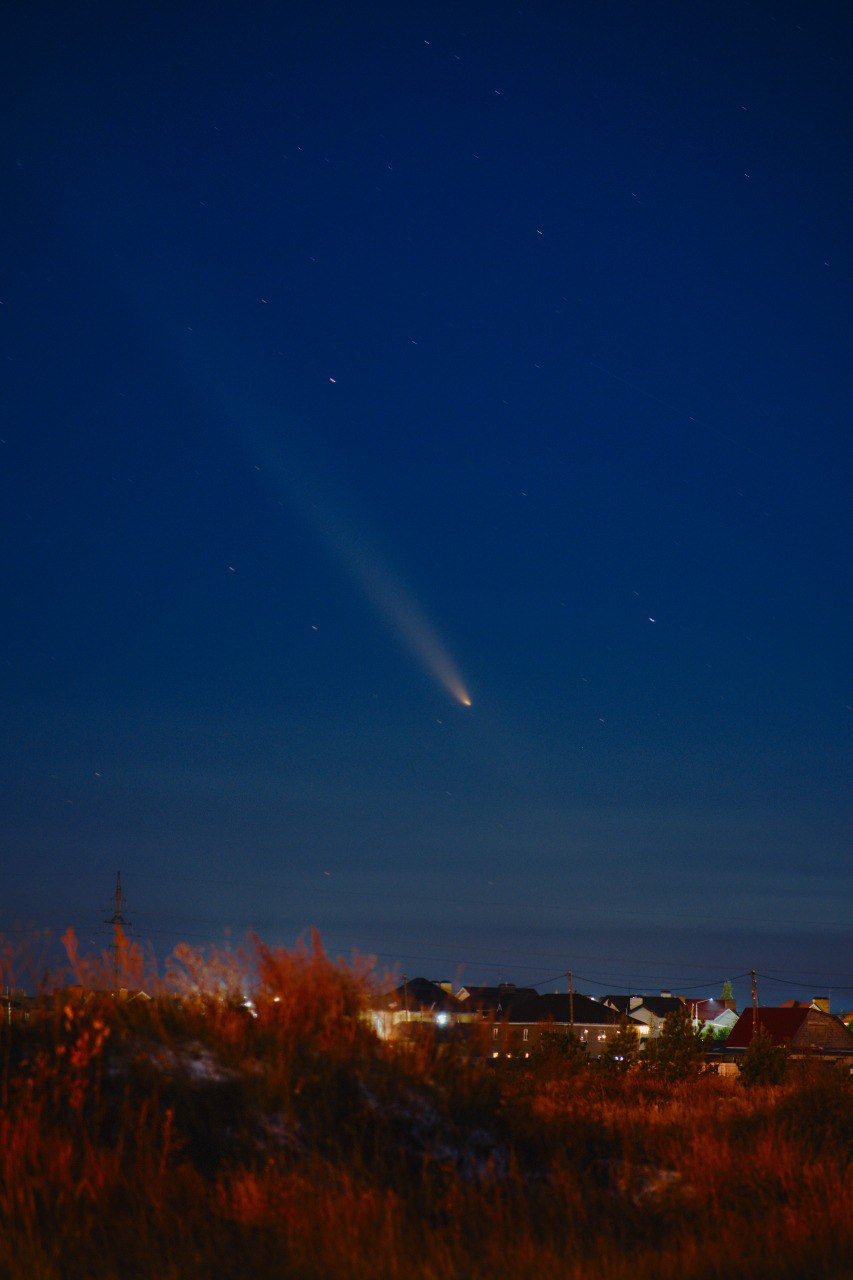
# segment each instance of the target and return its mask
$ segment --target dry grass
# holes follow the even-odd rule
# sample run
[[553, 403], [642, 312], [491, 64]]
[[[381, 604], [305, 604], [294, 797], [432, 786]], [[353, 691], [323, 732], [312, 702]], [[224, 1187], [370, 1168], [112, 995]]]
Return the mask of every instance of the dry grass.
[[[376, 1039], [362, 1015], [371, 995], [366, 973], [329, 962], [317, 942], [292, 952], [254, 947], [205, 960], [187, 947], [177, 949], [155, 1001], [129, 1005], [85, 993], [88, 980], [106, 975], [71, 949], [81, 990], [45, 1000], [37, 1018], [3, 1027], [0, 1102], [0, 1275], [11, 1280], [232, 1277], [356, 1280], [521, 1277], [616, 1280], [842, 1279], [850, 1256], [850, 1082], [838, 1072], [806, 1073], [781, 1086], [749, 1090], [713, 1077], [666, 1085], [636, 1073], [613, 1077], [586, 1069], [566, 1080], [496, 1072], [493, 1065], [424, 1038], [405, 1053]], [[248, 981], [255, 992], [257, 1018], [240, 1005]]]

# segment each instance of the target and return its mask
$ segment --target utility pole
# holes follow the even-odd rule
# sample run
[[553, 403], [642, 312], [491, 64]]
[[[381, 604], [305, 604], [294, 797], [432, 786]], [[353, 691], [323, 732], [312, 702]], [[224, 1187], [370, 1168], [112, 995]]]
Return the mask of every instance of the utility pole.
[[758, 1026], [758, 1021], [757, 1016], [758, 1008], [757, 991], [756, 972], [754, 968], [751, 971], [752, 1003], [753, 1018], [752, 1035], [753, 1040], [757, 1034]]
[[408, 1025], [409, 1019], [408, 992], [407, 977], [404, 973], [403, 977], [405, 1020]]
[[573, 977], [572, 969], [568, 969], [569, 991], [570, 1026], [570, 1028], [573, 1033], [575, 1024], [574, 1019], [574, 1000]]
[[124, 926], [129, 923], [124, 917], [122, 911], [123, 902], [120, 869], [117, 873], [115, 897], [115, 909], [113, 915], [104, 922], [114, 927], [114, 959], [113, 976], [114, 996], [117, 1000], [119, 993], [119, 983], [120, 953], [123, 957], [125, 943]]

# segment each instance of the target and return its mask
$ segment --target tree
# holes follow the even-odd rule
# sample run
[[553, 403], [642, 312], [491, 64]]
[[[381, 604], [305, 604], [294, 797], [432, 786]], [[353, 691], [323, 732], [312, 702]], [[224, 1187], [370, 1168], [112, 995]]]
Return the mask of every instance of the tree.
[[630, 1021], [624, 1014], [620, 1020], [618, 1031], [612, 1039], [608, 1040], [604, 1049], [598, 1060], [602, 1069], [617, 1072], [626, 1072], [635, 1065], [640, 1055], [639, 1034], [636, 1024]]
[[734, 1000], [733, 988], [730, 980], [726, 979], [723, 984], [721, 999], [724, 1002]]
[[582, 1069], [587, 1060], [586, 1048], [574, 1031], [565, 1032], [552, 1027], [545, 1027], [530, 1050], [528, 1064], [530, 1069], [555, 1078], [561, 1078], [572, 1075]]
[[685, 1079], [698, 1074], [704, 1060], [705, 1046], [703, 1033], [698, 1028], [694, 1027], [689, 1008], [683, 1005], [666, 1016], [660, 1035], [656, 1040], [650, 1041], [643, 1059], [644, 1068], [651, 1074], [667, 1080]]
[[788, 1049], [784, 1046], [775, 1046], [765, 1027], [760, 1027], [748, 1046], [740, 1063], [740, 1081], [747, 1086], [765, 1084], [781, 1084], [786, 1074], [788, 1062]]

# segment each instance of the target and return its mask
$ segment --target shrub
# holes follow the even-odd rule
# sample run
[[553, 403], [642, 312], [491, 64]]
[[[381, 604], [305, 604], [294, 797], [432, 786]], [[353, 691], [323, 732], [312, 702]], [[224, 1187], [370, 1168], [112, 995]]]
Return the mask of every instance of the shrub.
[[765, 1028], [760, 1027], [747, 1048], [740, 1063], [740, 1081], [746, 1085], [781, 1084], [785, 1077], [788, 1064], [788, 1050], [783, 1046], [774, 1046], [771, 1038]]
[[[576, 1042], [548, 1027], [539, 1053], [559, 1073], [496, 1069], [475, 1041], [383, 1041], [373, 1035], [363, 1007], [370, 990], [359, 970], [329, 962], [317, 941], [293, 952], [249, 948], [245, 973], [229, 951], [210, 968], [184, 948], [173, 960], [185, 977], [183, 999], [162, 992], [151, 1002], [125, 1002], [97, 992], [66, 989], [34, 1005], [30, 1021], [0, 1019], [0, 1277], [4, 1280], [112, 1280], [156, 1275], [164, 1280], [237, 1280], [435, 1280], [446, 1275], [476, 1280], [505, 1275], [553, 1280], [712, 1280], [731, 1273], [732, 1257], [740, 1280], [837, 1280], [850, 1257], [853, 1211], [850, 1198], [851, 1081], [818, 1062], [790, 1072], [785, 1088], [746, 1091], [713, 1076], [674, 1082], [629, 1069], [638, 1054], [637, 1028], [624, 1019], [604, 1058], [612, 1074], [588, 1070], [560, 1076], [584, 1057]], [[243, 1006], [247, 989], [255, 995], [255, 1010]]]
[[635, 1024], [631, 1023], [627, 1016], [622, 1016], [617, 1033], [606, 1045], [598, 1060], [599, 1067], [606, 1071], [621, 1073], [627, 1071], [637, 1064], [640, 1054], [639, 1033]]
[[643, 1067], [651, 1074], [665, 1080], [681, 1080], [697, 1075], [703, 1063], [705, 1048], [701, 1031], [693, 1026], [689, 1010], [686, 1005], [667, 1015], [658, 1038], [650, 1042], [643, 1057]]
[[575, 1074], [584, 1068], [587, 1062], [586, 1048], [574, 1031], [563, 1032], [554, 1028], [546, 1028], [541, 1031], [538, 1039], [531, 1048], [528, 1063], [529, 1068], [537, 1073], [550, 1078], [564, 1078]]

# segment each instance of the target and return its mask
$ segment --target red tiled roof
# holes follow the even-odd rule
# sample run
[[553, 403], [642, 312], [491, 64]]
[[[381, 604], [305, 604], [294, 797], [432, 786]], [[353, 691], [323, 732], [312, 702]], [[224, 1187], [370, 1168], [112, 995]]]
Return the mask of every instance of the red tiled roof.
[[[774, 1045], [789, 1045], [806, 1020], [809, 1010], [805, 1008], [766, 1007], [757, 1009], [758, 1028], [766, 1031]], [[733, 1027], [727, 1039], [727, 1048], [747, 1048], [753, 1039], [753, 1009], [749, 1008], [742, 1012], [737, 1022]]]

